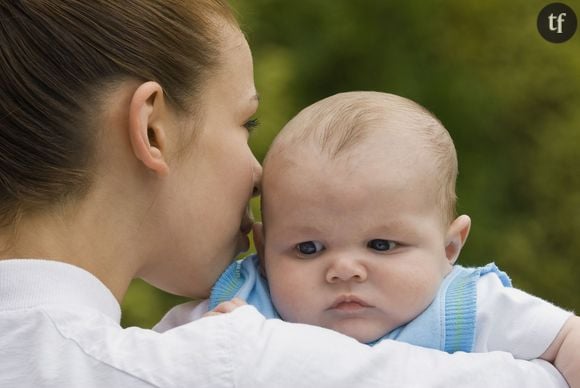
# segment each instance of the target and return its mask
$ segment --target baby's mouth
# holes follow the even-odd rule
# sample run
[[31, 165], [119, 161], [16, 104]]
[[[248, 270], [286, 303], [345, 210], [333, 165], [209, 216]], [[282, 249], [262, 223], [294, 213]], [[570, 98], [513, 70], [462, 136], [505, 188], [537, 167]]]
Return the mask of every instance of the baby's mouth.
[[353, 311], [366, 308], [373, 307], [367, 303], [363, 300], [355, 296], [351, 295], [344, 295], [337, 298], [330, 307], [329, 309], [333, 310], [346, 311]]

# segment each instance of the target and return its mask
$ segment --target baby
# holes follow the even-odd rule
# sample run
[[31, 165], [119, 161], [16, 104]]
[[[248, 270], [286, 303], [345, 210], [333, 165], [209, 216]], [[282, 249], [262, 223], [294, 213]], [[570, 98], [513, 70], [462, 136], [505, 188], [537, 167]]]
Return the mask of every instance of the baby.
[[439, 121], [423, 107], [402, 97], [376, 92], [350, 92], [329, 97], [306, 108], [287, 124], [274, 141], [264, 162], [262, 206], [263, 228], [256, 227], [254, 236], [259, 255], [232, 264], [214, 286], [208, 305], [204, 304], [194, 309], [182, 306], [168, 316], [159, 328], [198, 317], [226, 312], [242, 304], [236, 297], [256, 306], [265, 316], [325, 327], [370, 344], [389, 338], [446, 351], [484, 352], [497, 350], [506, 351], [521, 359], [541, 358], [554, 363], [572, 387], [580, 387], [580, 319], [540, 299], [513, 288], [508, 277], [492, 264], [479, 268], [465, 268], [455, 264], [470, 229], [470, 217], [455, 215], [457, 159], [452, 139]]

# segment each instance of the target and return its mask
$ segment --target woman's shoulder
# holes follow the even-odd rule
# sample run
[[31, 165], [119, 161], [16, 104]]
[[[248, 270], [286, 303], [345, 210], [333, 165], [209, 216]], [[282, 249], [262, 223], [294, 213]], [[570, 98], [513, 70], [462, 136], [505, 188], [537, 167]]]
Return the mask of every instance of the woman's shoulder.
[[153, 327], [153, 330], [161, 333], [171, 329], [199, 319], [206, 313], [208, 312], [209, 300], [205, 299], [206, 300], [199, 300], [187, 302], [174, 307], [166, 313], [162, 319]]

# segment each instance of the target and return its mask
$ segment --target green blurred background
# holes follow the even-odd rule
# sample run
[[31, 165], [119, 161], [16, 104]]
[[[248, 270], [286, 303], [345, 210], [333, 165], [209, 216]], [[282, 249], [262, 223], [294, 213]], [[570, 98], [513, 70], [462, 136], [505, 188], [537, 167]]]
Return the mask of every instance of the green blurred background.
[[[261, 96], [261, 106], [257, 115], [262, 124], [251, 137], [252, 148], [260, 161], [277, 131], [302, 108], [315, 101], [338, 92], [354, 90], [376, 90], [398, 94], [419, 102], [438, 116], [454, 138], [459, 157], [458, 211], [472, 216], [473, 228], [459, 261], [463, 265], [484, 264], [492, 260], [510, 274], [515, 286], [569, 309], [580, 311], [580, 172], [580, 31], [567, 42], [560, 44], [547, 43], [536, 30], [537, 13], [550, 1], [516, 0], [419, 1], [365, 0], [238, 0], [231, 2], [247, 35], [254, 54], [256, 84]], [[123, 325], [151, 327], [169, 307], [184, 300], [155, 290], [141, 281], [134, 281], [123, 305]], [[565, 2], [580, 15], [580, 0]]]

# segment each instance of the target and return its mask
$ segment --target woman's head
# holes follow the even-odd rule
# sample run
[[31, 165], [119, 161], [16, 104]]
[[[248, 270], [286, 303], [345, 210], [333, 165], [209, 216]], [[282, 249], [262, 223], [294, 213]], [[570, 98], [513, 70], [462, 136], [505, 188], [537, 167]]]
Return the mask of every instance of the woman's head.
[[121, 299], [129, 278], [136, 275], [167, 291], [192, 296], [202, 296], [236, 253], [248, 247], [246, 235], [251, 225], [244, 212], [262, 171], [247, 144], [249, 122], [258, 106], [249, 47], [224, 0], [146, 0], [129, 2], [97, 1], [14, 1], [0, 4], [0, 62], [2, 98], [0, 104], [0, 225], [17, 226], [14, 247], [2, 254], [7, 257], [45, 257], [74, 263], [95, 272]]
[[[247, 205], [261, 179], [261, 168], [247, 144], [249, 131], [256, 121], [252, 117], [258, 108], [258, 98], [254, 84], [252, 59], [249, 47], [242, 33], [236, 29], [228, 29], [225, 33], [222, 54], [223, 62], [209, 81], [199, 106], [203, 119], [196, 123], [194, 139], [184, 156], [170, 164], [171, 170], [160, 182], [156, 198], [150, 212], [160, 221], [153, 229], [159, 231], [154, 237], [161, 240], [161, 233], [166, 244], [155, 244], [157, 255], [150, 263], [142, 268], [139, 275], [149, 282], [174, 293], [196, 296], [208, 296], [211, 287], [219, 275], [237, 254], [248, 249], [249, 244], [247, 236], [252, 226], [247, 214]], [[153, 105], [151, 129], [163, 131], [163, 111], [156, 120]], [[157, 169], [155, 161], [151, 159], [150, 170]], [[147, 153], [142, 163], [147, 163], [148, 155], [157, 156]], [[154, 124], [157, 119], [162, 121], [159, 125]], [[193, 294], [193, 285], [198, 291]]]
[[0, 101], [0, 226], [10, 225], [19, 214], [47, 208], [85, 193], [91, 183], [91, 165], [95, 151], [95, 139], [101, 129], [97, 110], [112, 89], [122, 80], [155, 81], [160, 84], [170, 105], [177, 111], [188, 111], [220, 59], [220, 30], [224, 19], [235, 25], [235, 20], [224, 2], [220, 0], [204, 0], [192, 2], [176, 0], [119, 2], [115, 1], [36, 1], [16, 0], [0, 4], [0, 64], [2, 97]]

